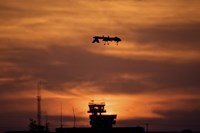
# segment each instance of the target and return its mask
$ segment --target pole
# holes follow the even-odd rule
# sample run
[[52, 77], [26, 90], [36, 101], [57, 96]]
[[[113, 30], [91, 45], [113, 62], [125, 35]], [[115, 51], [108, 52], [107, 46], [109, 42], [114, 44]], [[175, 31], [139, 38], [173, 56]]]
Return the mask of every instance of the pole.
[[63, 128], [63, 122], [62, 109], [62, 102], [61, 105], [61, 116], [60, 120], [61, 124], [60, 122], [61, 126], [60, 124], [61, 128]]
[[40, 128], [41, 124], [41, 93], [40, 95], [41, 88], [41, 81], [39, 81], [38, 86], [38, 90], [37, 94], [38, 92], [37, 97], [37, 119], [38, 125]]
[[74, 123], [73, 127], [75, 128], [76, 124], [75, 126], [76, 122], [76, 119], [75, 114], [74, 107], [72, 107], [74, 119]]

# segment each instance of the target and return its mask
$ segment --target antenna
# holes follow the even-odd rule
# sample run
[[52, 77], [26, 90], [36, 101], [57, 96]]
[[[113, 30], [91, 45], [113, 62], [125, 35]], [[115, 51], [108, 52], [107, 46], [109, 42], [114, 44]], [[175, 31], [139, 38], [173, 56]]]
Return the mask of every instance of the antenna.
[[76, 119], [75, 114], [74, 107], [72, 107], [73, 113], [74, 123], [73, 127], [75, 128], [76, 124]]
[[41, 85], [42, 85], [41, 81], [38, 82], [37, 95], [37, 120], [39, 128], [41, 125], [41, 93], [40, 95], [41, 91], [40, 93], [41, 89]]
[[49, 132], [49, 128], [48, 115], [47, 111], [45, 111], [45, 121], [46, 119], [45, 127], [45, 131], [48, 132]]
[[62, 109], [62, 102], [61, 104], [61, 111], [60, 124], [61, 128], [63, 128], [63, 122]]

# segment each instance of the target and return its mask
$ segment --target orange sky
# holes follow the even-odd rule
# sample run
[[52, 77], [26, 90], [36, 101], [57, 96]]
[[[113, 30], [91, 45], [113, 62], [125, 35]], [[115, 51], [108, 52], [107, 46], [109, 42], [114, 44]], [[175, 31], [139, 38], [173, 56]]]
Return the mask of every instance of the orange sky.
[[[73, 126], [73, 113], [72, 108], [74, 108], [77, 119], [76, 127], [89, 126], [88, 114], [87, 113], [89, 100], [102, 100], [106, 102], [106, 107], [107, 113], [117, 113], [117, 122], [116, 126], [130, 126], [150, 124], [150, 130], [172, 130], [181, 131], [187, 127], [195, 131], [200, 130], [199, 126], [200, 106], [199, 90], [200, 84], [200, 45], [200, 21], [199, 0], [115, 0], [75, 0], [27, 0], [0, 0], [0, 66], [1, 70], [0, 75], [0, 110], [0, 132], [8, 130], [27, 130], [28, 126], [29, 118], [36, 118], [36, 105], [37, 83], [39, 81], [45, 82], [42, 87], [42, 109], [43, 115], [48, 114], [52, 129], [59, 125], [60, 105], [63, 104], [64, 126], [69, 127]], [[114, 42], [108, 46], [104, 46], [103, 42], [97, 45], [92, 44], [92, 37], [96, 35], [115, 36], [119, 36], [122, 40], [117, 47]]]

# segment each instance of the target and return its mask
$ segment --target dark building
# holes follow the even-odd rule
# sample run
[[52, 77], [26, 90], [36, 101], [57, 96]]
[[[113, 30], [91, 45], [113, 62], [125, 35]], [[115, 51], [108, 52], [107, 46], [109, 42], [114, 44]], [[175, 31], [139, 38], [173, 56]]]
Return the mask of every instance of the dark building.
[[56, 133], [145, 133], [145, 131], [143, 127], [113, 127], [115, 128], [105, 129], [106, 128], [102, 129], [86, 128], [58, 128], [56, 129]]
[[90, 124], [92, 128], [101, 129], [107, 129], [112, 128], [112, 125], [116, 123], [115, 118], [116, 120], [117, 115], [102, 115], [102, 113], [106, 113], [106, 112], [105, 108], [104, 110], [105, 104], [104, 102], [100, 103], [97, 104], [97, 103], [92, 102], [88, 104], [89, 108], [89, 109], [88, 113], [93, 113], [89, 116], [90, 122]]

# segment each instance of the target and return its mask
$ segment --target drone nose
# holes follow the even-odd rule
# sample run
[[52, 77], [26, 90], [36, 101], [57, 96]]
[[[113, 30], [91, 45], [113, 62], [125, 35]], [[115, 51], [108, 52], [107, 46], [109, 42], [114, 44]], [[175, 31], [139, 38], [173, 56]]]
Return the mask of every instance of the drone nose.
[[121, 41], [121, 39], [119, 38], [116, 39], [119, 41]]

